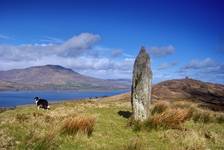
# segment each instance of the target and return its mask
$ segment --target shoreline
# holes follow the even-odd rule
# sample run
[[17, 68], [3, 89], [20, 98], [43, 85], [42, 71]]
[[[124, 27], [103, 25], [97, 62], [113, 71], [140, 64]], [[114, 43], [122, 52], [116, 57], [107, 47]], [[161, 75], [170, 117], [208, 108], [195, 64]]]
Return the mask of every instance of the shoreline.
[[128, 91], [132, 89], [130, 88], [124, 88], [120, 89], [82, 89], [78, 90], [74, 89], [25, 89], [17, 90], [19, 89], [7, 90], [9, 89], [4, 90], [0, 89], [0, 93], [3, 92], [107, 92], [112, 91], [110, 92], [115, 91]]
[[[64, 98], [56, 100], [55, 99], [51, 100], [53, 99], [48, 99], [48, 103], [51, 105], [52, 104], [61, 103], [71, 101], [75, 101], [90, 100], [99, 99], [108, 97], [122, 94], [129, 92], [129, 90], [118, 90], [114, 91], [90, 91], [93, 92], [117, 92], [119, 93], [109, 94], [106, 93], [102, 95], [96, 95], [84, 97], [70, 98]], [[14, 109], [18, 107], [29, 106], [35, 105], [35, 103], [28, 103], [24, 104], [4, 106], [0, 106], [0, 113], [3, 109], [4, 110]], [[50, 92], [48, 91], [21, 91], [24, 92]], [[51, 91], [52, 92], [58, 92], [60, 93], [61, 91]], [[12, 91], [7, 91], [7, 92], [11, 93], [9, 92], [15, 93]], [[66, 91], [62, 91], [63, 92], [64, 92]], [[85, 92], [87, 92], [86, 90]]]

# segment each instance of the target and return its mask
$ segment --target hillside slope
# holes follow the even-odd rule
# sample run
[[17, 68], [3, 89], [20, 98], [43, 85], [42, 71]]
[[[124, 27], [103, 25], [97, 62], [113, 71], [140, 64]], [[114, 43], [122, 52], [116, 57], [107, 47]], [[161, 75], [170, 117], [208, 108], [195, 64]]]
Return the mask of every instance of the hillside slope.
[[[80, 74], [70, 69], [62, 67], [63, 66], [53, 65], [47, 65], [43, 66], [39, 66], [31, 67], [23, 69], [15, 69], [7, 71], [0, 71], [0, 84], [1, 90], [7, 90], [16, 89], [20, 90], [27, 89], [51, 89], [74, 90], [88, 90], [93, 89], [97, 90], [120, 89], [128, 89], [131, 85], [127, 82], [123, 83], [125, 82], [118, 80], [107, 80], [99, 79], [83, 75]], [[6, 86], [9, 85], [11, 86]]]
[[165, 100], [174, 99], [190, 99], [199, 100], [204, 102], [213, 104], [224, 105], [224, 85], [205, 82], [199, 81], [200, 80], [186, 79], [177, 79], [175, 80], [170, 80], [159, 83], [153, 86], [153, 95], [155, 99], [167, 99]]

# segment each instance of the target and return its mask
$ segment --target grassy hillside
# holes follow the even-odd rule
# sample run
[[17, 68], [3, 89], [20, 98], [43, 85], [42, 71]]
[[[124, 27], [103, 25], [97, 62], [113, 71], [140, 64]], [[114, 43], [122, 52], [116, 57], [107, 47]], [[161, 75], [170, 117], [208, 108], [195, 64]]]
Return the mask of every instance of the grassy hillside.
[[196, 149], [224, 149], [224, 113], [220, 111], [213, 111], [207, 108], [203, 107], [198, 103], [182, 100], [168, 101], [170, 102], [160, 101], [155, 102], [151, 108], [152, 117], [147, 121], [142, 123], [132, 121], [130, 116], [131, 108], [129, 95], [125, 94], [97, 100], [70, 101], [51, 105], [51, 110], [37, 110], [35, 106], [25, 106], [19, 107], [14, 110], [8, 110], [0, 113], [0, 149], [67, 149], [90, 150], [99, 149], [116, 150], [139, 149], [139, 150], [150, 149], [154, 150], [161, 149], [177, 149], [181, 150], [187, 149], [191, 150]]

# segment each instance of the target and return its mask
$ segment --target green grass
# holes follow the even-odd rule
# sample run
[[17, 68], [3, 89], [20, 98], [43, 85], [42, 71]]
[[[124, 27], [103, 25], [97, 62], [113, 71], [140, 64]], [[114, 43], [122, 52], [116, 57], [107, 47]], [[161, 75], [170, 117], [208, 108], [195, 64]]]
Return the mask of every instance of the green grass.
[[[208, 110], [203, 110], [193, 103], [180, 102], [176, 102], [168, 104], [164, 107], [159, 104], [156, 109], [153, 105], [151, 110], [152, 110], [156, 116], [176, 108], [181, 109], [193, 109], [192, 117], [181, 123], [181, 129], [163, 128], [150, 128], [152, 129], [138, 127], [140, 128], [136, 130], [134, 126], [127, 124], [131, 119], [118, 113], [121, 111], [126, 112], [131, 111], [131, 106], [127, 99], [120, 96], [106, 99], [109, 101], [92, 101], [65, 102], [51, 105], [51, 110], [39, 110], [34, 106], [25, 106], [6, 111], [0, 113], [0, 149], [57, 149], [98, 150], [115, 150], [146, 150], [150, 149], [154, 150], [161, 149], [165, 150], [176, 149], [182, 150], [187, 149], [224, 149], [224, 133], [223, 112], [215, 112]], [[85, 116], [93, 117], [95, 121], [90, 135], [79, 132], [75, 132], [75, 134], [65, 134], [62, 130], [66, 121], [66, 120], [75, 116]], [[205, 116], [203, 116], [204, 112], [206, 112]]]

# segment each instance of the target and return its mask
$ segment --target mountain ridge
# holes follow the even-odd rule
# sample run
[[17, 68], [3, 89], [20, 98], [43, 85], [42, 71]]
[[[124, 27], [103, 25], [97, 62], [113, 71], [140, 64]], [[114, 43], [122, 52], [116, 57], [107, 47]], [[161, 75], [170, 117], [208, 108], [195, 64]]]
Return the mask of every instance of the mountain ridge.
[[43, 66], [34, 66], [22, 69], [14, 69], [6, 71], [0, 71], [0, 90], [12, 90], [10, 89], [18, 90], [31, 89], [31, 90], [35, 89], [40, 90], [48, 89], [69, 90], [89, 90], [93, 89], [98, 90], [124, 89], [128, 89], [130, 87], [130, 83], [118, 80], [105, 80], [83, 75], [69, 68], [67, 68], [57, 65], [45, 65]]

